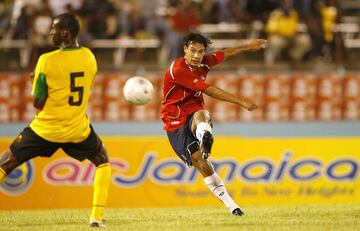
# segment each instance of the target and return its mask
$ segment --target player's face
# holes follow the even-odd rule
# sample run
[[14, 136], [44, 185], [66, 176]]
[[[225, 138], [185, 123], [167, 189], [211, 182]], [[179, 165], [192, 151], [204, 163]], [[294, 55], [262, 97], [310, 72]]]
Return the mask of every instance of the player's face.
[[55, 19], [53, 22], [53, 23], [50, 30], [50, 35], [52, 39], [54, 45], [57, 46], [61, 46], [64, 40], [63, 35], [63, 30], [60, 30], [59, 27], [59, 19]]
[[193, 42], [186, 46], [184, 47], [184, 51], [185, 55], [184, 56], [186, 60], [190, 66], [198, 66], [200, 65], [205, 54], [205, 49], [204, 45], [200, 43]]

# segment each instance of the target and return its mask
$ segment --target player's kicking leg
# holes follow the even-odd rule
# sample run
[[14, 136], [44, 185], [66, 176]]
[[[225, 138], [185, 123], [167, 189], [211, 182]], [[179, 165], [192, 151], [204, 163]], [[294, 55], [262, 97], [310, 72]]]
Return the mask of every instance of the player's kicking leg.
[[196, 134], [196, 136], [200, 143], [200, 150], [192, 154], [191, 158], [193, 166], [197, 168], [204, 177], [204, 181], [214, 195], [223, 202], [225, 206], [229, 209], [231, 213], [235, 215], [240, 216], [244, 214], [240, 207], [236, 204], [228, 193], [225, 187], [223, 182], [214, 170], [211, 164], [207, 159], [210, 155], [213, 142], [212, 128], [210, 124], [211, 123], [210, 114], [205, 110], [200, 110], [194, 113], [192, 122], [191, 127], [192, 132]]
[[11, 173], [11, 171], [20, 165], [22, 164], [18, 161], [17, 160], [13, 154], [9, 148], [2, 156], [0, 160], [0, 185], [6, 176], [7, 175]]
[[107, 201], [108, 194], [108, 190], [111, 178], [111, 168], [109, 162], [107, 152], [103, 146], [101, 150], [96, 156], [88, 159], [96, 166], [95, 176], [93, 186], [94, 184], [93, 200], [92, 211], [90, 219], [90, 227], [105, 227], [103, 218], [104, 208]]
[[204, 177], [204, 182], [208, 187], [213, 194], [221, 201], [224, 203], [224, 204], [229, 210], [233, 215], [241, 216], [244, 214], [240, 207], [235, 203], [227, 191], [223, 182], [218, 175], [214, 170], [209, 160], [202, 158], [202, 155], [200, 151], [196, 151], [192, 156], [192, 162], [193, 166], [197, 168]]
[[192, 122], [191, 129], [196, 136], [200, 143], [200, 151], [202, 154], [203, 159], [207, 159], [211, 153], [211, 150], [213, 142], [213, 137], [212, 133], [211, 120], [209, 112], [205, 110], [199, 110], [194, 113]]

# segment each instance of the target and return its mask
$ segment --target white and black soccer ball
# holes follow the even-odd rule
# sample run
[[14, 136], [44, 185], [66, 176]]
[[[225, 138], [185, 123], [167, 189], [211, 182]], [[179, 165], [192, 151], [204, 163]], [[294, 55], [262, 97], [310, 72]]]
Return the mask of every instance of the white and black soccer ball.
[[139, 76], [136, 76], [129, 78], [126, 82], [123, 89], [123, 94], [126, 100], [131, 103], [137, 105], [143, 105], [149, 102], [153, 98], [154, 90], [152, 83], [147, 79], [143, 77]]

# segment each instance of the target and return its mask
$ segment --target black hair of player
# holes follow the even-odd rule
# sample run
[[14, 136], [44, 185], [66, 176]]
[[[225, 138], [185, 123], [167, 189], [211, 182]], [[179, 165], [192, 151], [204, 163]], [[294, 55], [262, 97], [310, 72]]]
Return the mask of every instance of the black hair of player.
[[72, 38], [76, 38], [79, 33], [80, 29], [80, 25], [79, 20], [75, 15], [69, 13], [66, 13], [59, 15], [55, 18], [59, 19], [58, 25], [59, 29], [61, 29], [68, 30]]
[[196, 33], [189, 33], [184, 39], [184, 45], [187, 47], [192, 43], [194, 42], [199, 43], [204, 45], [205, 49], [208, 48], [211, 43], [212, 43], [211, 40], [200, 34]]

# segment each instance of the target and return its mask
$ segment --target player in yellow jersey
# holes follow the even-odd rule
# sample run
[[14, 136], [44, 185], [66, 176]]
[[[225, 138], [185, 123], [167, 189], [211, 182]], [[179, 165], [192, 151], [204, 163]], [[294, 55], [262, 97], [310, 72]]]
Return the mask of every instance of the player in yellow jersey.
[[21, 164], [37, 156], [50, 157], [59, 148], [63, 149], [66, 154], [80, 161], [88, 158], [96, 167], [92, 212], [90, 222], [90, 227], [104, 227], [102, 218], [111, 176], [111, 170], [107, 153], [100, 139], [94, 131], [86, 114], [89, 96], [97, 69], [95, 57], [89, 49], [79, 46], [77, 39], [79, 28], [79, 22], [75, 15], [69, 14], [61, 14], [54, 19], [50, 33], [54, 45], [60, 48], [58, 50], [41, 55], [36, 66], [33, 82], [32, 94], [34, 98], [34, 106], [40, 110], [28, 127], [25, 128], [13, 142], [0, 160], [0, 183], [4, 177]]

